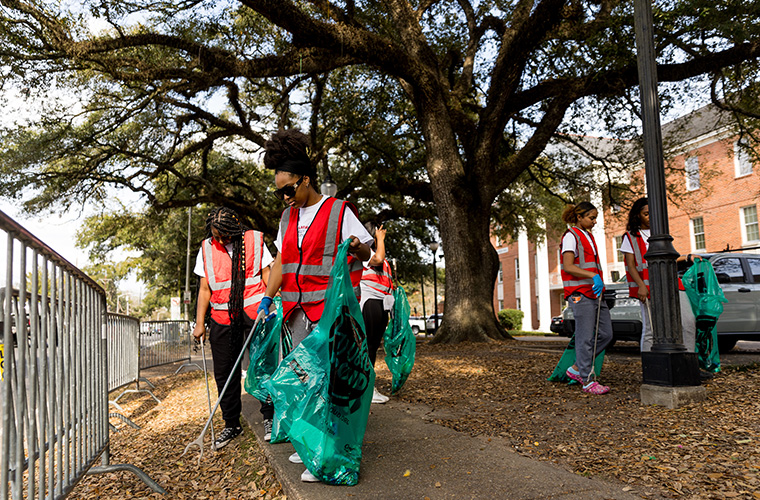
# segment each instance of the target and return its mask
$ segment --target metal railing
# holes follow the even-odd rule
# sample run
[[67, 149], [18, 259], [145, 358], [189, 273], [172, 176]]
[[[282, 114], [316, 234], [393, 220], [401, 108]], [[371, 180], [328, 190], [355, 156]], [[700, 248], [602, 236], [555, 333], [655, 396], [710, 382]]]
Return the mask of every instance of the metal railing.
[[[0, 231], [5, 233], [4, 267], [0, 267], [0, 276], [5, 284], [2, 300], [2, 370], [0, 386], [1, 415], [0, 434], [0, 499], [65, 498], [84, 474], [128, 470], [134, 472], [155, 491], [164, 493], [162, 488], [136, 467], [126, 464], [109, 464], [108, 369], [106, 327], [106, 304], [104, 290], [89, 277], [52, 250], [6, 215], [0, 211]], [[102, 465], [95, 466], [96, 461], [102, 457]]]
[[190, 327], [190, 322], [186, 320], [160, 320], [158, 321], [145, 321], [140, 324], [140, 369], [142, 370], [158, 366], [184, 361], [185, 363], [179, 367], [175, 373], [179, 372], [185, 366], [196, 366], [201, 369], [196, 363], [191, 363], [192, 347]]

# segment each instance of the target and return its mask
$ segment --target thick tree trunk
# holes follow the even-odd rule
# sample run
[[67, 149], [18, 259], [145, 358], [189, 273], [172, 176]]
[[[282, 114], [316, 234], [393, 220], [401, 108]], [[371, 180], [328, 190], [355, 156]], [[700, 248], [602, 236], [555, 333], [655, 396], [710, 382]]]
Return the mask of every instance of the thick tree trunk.
[[439, 219], [439, 225], [445, 257], [446, 275], [444, 317], [433, 343], [458, 343], [464, 341], [484, 341], [511, 338], [499, 323], [493, 308], [494, 285], [498, 271], [498, 256], [490, 241], [490, 210], [493, 200], [486, 189], [464, 173], [464, 168], [443, 106], [438, 107], [440, 114], [436, 114], [435, 106], [429, 102], [417, 109], [424, 109], [422, 123], [426, 141], [428, 168]]

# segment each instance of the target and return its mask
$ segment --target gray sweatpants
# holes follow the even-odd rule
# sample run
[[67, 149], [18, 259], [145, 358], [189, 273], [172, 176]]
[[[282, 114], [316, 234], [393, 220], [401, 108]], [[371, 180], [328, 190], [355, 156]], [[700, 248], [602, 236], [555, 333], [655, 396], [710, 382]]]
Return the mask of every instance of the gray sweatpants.
[[568, 301], [575, 319], [575, 341], [576, 363], [581, 376], [585, 380], [590, 380], [589, 376], [591, 372], [593, 361], [598, 354], [605, 349], [612, 339], [613, 335], [610, 313], [605, 301], [601, 300], [601, 307], [599, 311], [599, 318], [598, 333], [596, 341], [596, 351], [594, 351], [596, 318], [600, 300], [592, 299], [580, 294], [569, 296]]
[[[680, 312], [682, 327], [683, 339], [683, 343], [686, 348], [687, 352], [695, 352], [696, 328], [696, 321], [687, 295], [685, 291], [679, 291]], [[653, 334], [649, 317], [649, 311], [645, 303], [641, 302], [642, 327], [641, 348], [642, 353], [651, 351], [653, 344]]]
[[[311, 332], [316, 327], [316, 323], [312, 323], [307, 317], [304, 312], [300, 307], [296, 307], [292, 312], [283, 326], [283, 329], [287, 328], [291, 336], [292, 349], [295, 349]], [[282, 352], [282, 343], [280, 349], [280, 361], [289, 353]]]

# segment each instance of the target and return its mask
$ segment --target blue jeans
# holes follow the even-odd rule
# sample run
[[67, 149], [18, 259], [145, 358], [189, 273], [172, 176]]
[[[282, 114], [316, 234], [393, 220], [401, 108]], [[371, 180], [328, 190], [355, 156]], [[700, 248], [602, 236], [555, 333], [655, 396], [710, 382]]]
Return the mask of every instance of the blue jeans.
[[611, 341], [613, 336], [610, 314], [606, 301], [602, 300], [599, 315], [598, 334], [596, 340], [596, 348], [594, 352], [597, 310], [600, 306], [600, 301], [596, 299], [591, 299], [581, 294], [573, 294], [568, 299], [575, 321], [575, 340], [576, 364], [582, 378], [590, 382], [590, 375], [594, 359], [600, 352], [604, 350]]

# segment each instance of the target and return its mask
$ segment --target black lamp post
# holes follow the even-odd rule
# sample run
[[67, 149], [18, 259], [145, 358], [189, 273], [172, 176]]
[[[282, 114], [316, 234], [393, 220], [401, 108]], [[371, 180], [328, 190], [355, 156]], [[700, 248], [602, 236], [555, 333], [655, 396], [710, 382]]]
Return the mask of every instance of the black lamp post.
[[436, 257], [436, 253], [439, 247], [439, 242], [433, 242], [429, 244], [429, 246], [433, 253], [433, 267], [434, 289], [434, 331], [438, 332], [437, 331], [438, 326], [437, 295], [437, 280]]
[[[650, 0], [634, 0], [634, 13], [644, 141], [644, 156], [652, 235], [649, 239], [649, 248], [645, 256], [648, 264], [651, 295], [651, 316], [650, 320], [653, 334], [653, 346], [651, 352], [642, 352], [642, 370], [643, 374], [642, 401], [646, 390], [654, 386], [674, 388], [700, 385], [697, 354], [686, 350], [683, 342], [680, 313], [676, 259], [679, 255], [672, 245], [673, 238], [669, 234], [666, 191], [657, 88], [657, 72], [653, 42], [653, 20]], [[670, 401], [678, 400], [677, 394]]]

